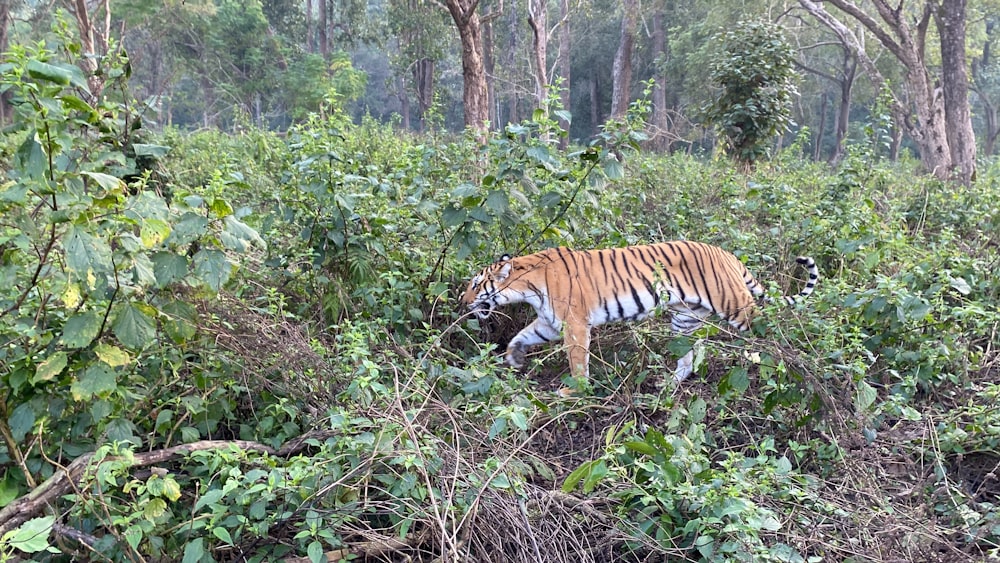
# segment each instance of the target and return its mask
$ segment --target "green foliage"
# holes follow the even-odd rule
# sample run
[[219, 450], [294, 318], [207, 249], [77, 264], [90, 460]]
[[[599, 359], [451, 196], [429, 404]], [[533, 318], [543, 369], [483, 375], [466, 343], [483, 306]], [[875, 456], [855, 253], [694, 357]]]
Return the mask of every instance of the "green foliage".
[[785, 40], [780, 26], [766, 22], [753, 21], [739, 23], [734, 28], [718, 34], [714, 40], [722, 44], [723, 50], [711, 67], [711, 80], [720, 90], [714, 101], [703, 109], [705, 119], [717, 128], [727, 151], [733, 158], [747, 166], [751, 166], [769, 151], [769, 144], [775, 136], [788, 130], [791, 124], [791, 101], [796, 92], [793, 82], [795, 74], [793, 65], [795, 54], [791, 45]]

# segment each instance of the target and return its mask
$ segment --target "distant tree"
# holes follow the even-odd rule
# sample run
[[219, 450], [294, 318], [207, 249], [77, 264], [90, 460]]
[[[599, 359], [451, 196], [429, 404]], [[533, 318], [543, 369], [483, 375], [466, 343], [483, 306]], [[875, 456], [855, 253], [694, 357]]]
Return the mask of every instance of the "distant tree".
[[[834, 128], [834, 136], [833, 149], [827, 160], [831, 163], [838, 163], [844, 155], [844, 141], [848, 132], [850, 113], [853, 101], [853, 91], [857, 76], [858, 59], [847, 45], [839, 41], [833, 46], [829, 40], [822, 40], [813, 45], [800, 47], [799, 57], [795, 62], [797, 67], [834, 84], [837, 92], [836, 118]], [[825, 118], [826, 93], [824, 91], [820, 125], [817, 129], [816, 151], [815, 153], [817, 160], [822, 143]], [[817, 48], [828, 52], [831, 46], [839, 47], [837, 56], [826, 55], [814, 58], [815, 62], [806, 59], [807, 54]]]
[[[800, 5], [819, 21], [830, 28], [855, 54], [866, 73], [878, 89], [886, 88], [886, 80], [857, 33], [849, 26], [826, 10], [824, 4], [834, 5], [849, 20], [858, 23], [878, 40], [905, 69], [905, 87], [888, 90], [892, 97], [891, 109], [895, 120], [918, 145], [923, 165], [936, 176], [943, 179], [954, 175], [965, 182], [971, 181], [975, 168], [975, 146], [971, 122], [962, 106], [967, 104], [967, 84], [963, 82], [965, 38], [963, 25], [966, 8], [965, 0], [925, 0], [912, 10], [903, 4], [893, 6], [886, 0], [872, 0], [876, 15], [869, 14], [858, 4], [850, 0], [831, 0], [821, 3], [810, 0], [799, 0]], [[932, 73], [926, 52], [927, 34], [934, 14], [939, 16], [938, 27], [942, 50], [942, 70], [947, 65], [949, 76], [956, 82], [949, 85], [948, 102], [958, 106], [947, 111], [942, 83], [943, 76]], [[955, 114], [956, 124], [948, 125], [946, 116]], [[944, 50], [949, 51], [946, 62]]]
[[998, 119], [998, 104], [995, 98], [1000, 91], [1000, 63], [993, 53], [996, 37], [1000, 29], [996, 23], [1000, 22], [1000, 18], [996, 14], [985, 17], [985, 35], [979, 56], [973, 57], [971, 67], [972, 81], [970, 88], [975, 92], [982, 107], [981, 113], [983, 117], [985, 130], [983, 136], [983, 152], [987, 155], [994, 154], [996, 141], [1000, 131], [1000, 119]]
[[[412, 90], [417, 102], [420, 121], [433, 104], [435, 83], [435, 69], [437, 62], [445, 57], [448, 35], [448, 23], [444, 14], [437, 6], [426, 0], [391, 0], [387, 7], [389, 29], [398, 39], [399, 53], [389, 58], [393, 69], [402, 82], [403, 87], [400, 93], [408, 103], [408, 93]], [[409, 121], [409, 115], [404, 115], [404, 120]]]
[[102, 96], [106, 77], [104, 73], [100, 71], [100, 61], [107, 54], [112, 22], [110, 0], [99, 0], [89, 5], [87, 0], [63, 0], [62, 5], [73, 15], [76, 22], [79, 34], [81, 52], [77, 64], [82, 70], [87, 78], [90, 96], [94, 99], [98, 99]]
[[485, 131], [489, 116], [486, 73], [483, 60], [481, 27], [478, 12], [478, 0], [445, 0], [445, 4], [459, 33], [462, 49], [464, 119], [466, 127], [472, 128], [481, 136]]
[[612, 95], [611, 118], [620, 118], [624, 116], [630, 102], [630, 93], [632, 73], [632, 56], [636, 35], [636, 28], [638, 13], [638, 0], [622, 0], [623, 10], [621, 24], [621, 30], [618, 48], [615, 55], [612, 76], [612, 85], [613, 91]]
[[715, 40], [724, 47], [711, 67], [711, 80], [719, 90], [712, 103], [705, 108], [705, 117], [718, 131], [727, 153], [747, 168], [766, 153], [774, 136], [787, 131], [791, 123], [792, 97], [796, 92], [793, 80], [795, 74], [793, 68], [794, 52], [777, 25], [767, 22], [742, 22], [730, 30], [719, 34]]
[[[560, 0], [560, 20], [558, 32], [558, 41], [559, 47], [556, 67], [558, 76], [562, 79], [560, 94], [560, 103], [567, 112], [571, 110], [571, 90], [572, 84], [571, 75], [572, 41], [570, 21], [571, 12], [569, 0]], [[560, 141], [560, 147], [564, 149], [568, 146], [570, 136], [566, 135]], [[568, 131], [570, 126], [564, 119], [560, 121], [562, 128]]]

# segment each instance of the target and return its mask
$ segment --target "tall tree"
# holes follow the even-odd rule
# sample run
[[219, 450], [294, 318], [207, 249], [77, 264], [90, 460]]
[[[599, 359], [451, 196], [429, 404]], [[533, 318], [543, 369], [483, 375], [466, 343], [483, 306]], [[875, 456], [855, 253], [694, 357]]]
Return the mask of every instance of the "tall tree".
[[975, 175], [976, 143], [972, 123], [968, 95], [968, 75], [966, 71], [966, 16], [967, 0], [942, 0], [937, 8], [935, 19], [940, 37], [942, 76], [941, 84], [943, 95], [946, 129], [954, 174], [965, 184], [969, 184]]
[[[8, 36], [11, 20], [11, 10], [14, 0], [0, 0], [0, 53], [6, 52], [8, 45]], [[6, 93], [0, 93], [0, 124], [6, 124], [9, 113], [8, 101]]]
[[81, 43], [81, 56], [77, 64], [83, 71], [87, 79], [91, 97], [96, 100], [100, 98], [103, 92], [105, 81], [105, 76], [103, 72], [99, 72], [99, 65], [101, 58], [107, 54], [109, 37], [111, 29], [111, 21], [110, 0], [98, 0], [91, 5], [85, 0], [63, 0], [63, 4], [74, 17], [76, 21]]
[[635, 41], [638, 0], [622, 0], [623, 6], [620, 40], [614, 60], [612, 79], [613, 84], [611, 118], [620, 118], [624, 116], [629, 106], [630, 100], [630, 92], [632, 73], [632, 54]]
[[477, 11], [479, 0], [445, 0], [445, 4], [459, 32], [462, 49], [464, 122], [466, 126], [476, 131], [481, 139], [485, 131], [489, 115], [486, 74], [483, 61], [481, 25]]
[[659, 150], [666, 149], [668, 144], [667, 137], [668, 122], [667, 115], [666, 77], [662, 69], [667, 53], [666, 31], [664, 23], [665, 16], [662, 9], [657, 9], [652, 18], [652, 48], [654, 60], [654, 68], [653, 111], [650, 127], [650, 145]]
[[547, 70], [548, 25], [547, 0], [528, 0], [528, 22], [532, 31], [533, 43], [535, 89], [536, 107], [543, 107], [548, 94], [549, 81]]
[[1000, 134], [1000, 119], [998, 119], [998, 105], [994, 99], [1000, 89], [1000, 65], [993, 55], [994, 40], [997, 33], [1000, 29], [997, 24], [1000, 19], [995, 15], [988, 15], [985, 20], [985, 36], [980, 55], [973, 58], [971, 69], [972, 73], [972, 88], [982, 106], [982, 112], [985, 128], [983, 146], [983, 151], [987, 156], [994, 153], [996, 140]]
[[[940, 7], [935, 0], [925, 0], [917, 13], [906, 11], [902, 2], [896, 7], [890, 6], [887, 0], [871, 0], [879, 19], [863, 10], [860, 5], [850, 0], [826, 0], [845, 15], [858, 23], [878, 39], [879, 43], [893, 55], [905, 69], [905, 91], [889, 90], [893, 98], [892, 111], [896, 121], [918, 145], [923, 165], [938, 178], [949, 178], [956, 170], [961, 179], [971, 178], [974, 167], [974, 142], [971, 152], [965, 138], [949, 139], [949, 133], [963, 135], [971, 130], [971, 122], [950, 129], [946, 123], [945, 100], [937, 88], [940, 77], [932, 76], [925, 52], [927, 34], [932, 16]], [[886, 80], [856, 33], [844, 23], [827, 11], [823, 5], [812, 0], [799, 0], [800, 4], [819, 21], [830, 28], [854, 53], [867, 74], [879, 89], [886, 87]], [[956, 26], [942, 30], [949, 35], [941, 40], [953, 43], [950, 48], [964, 53], [964, 30], [962, 38], [955, 36]], [[949, 13], [949, 19], [965, 18], [965, 1], [953, 5]], [[955, 162], [951, 143], [957, 143], [963, 147], [962, 158], [973, 157], [971, 162]], [[951, 94], [952, 99], [961, 94], [953, 90]], [[966, 84], [958, 84], [955, 89], [967, 88]]]
[[[561, 0], [560, 7], [560, 19], [558, 35], [559, 51], [558, 49], [557, 72], [562, 81], [560, 93], [560, 102], [564, 110], [571, 111], [571, 41], [570, 18], [570, 7], [569, 0]], [[559, 140], [561, 149], [567, 148], [569, 141], [568, 135]], [[569, 131], [570, 123], [561, 119], [560, 125], [564, 130]]]

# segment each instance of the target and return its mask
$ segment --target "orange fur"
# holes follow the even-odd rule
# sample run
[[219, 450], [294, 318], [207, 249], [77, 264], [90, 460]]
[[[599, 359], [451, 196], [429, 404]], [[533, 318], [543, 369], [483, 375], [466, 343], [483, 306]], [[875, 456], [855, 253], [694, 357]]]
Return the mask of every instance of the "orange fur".
[[[587, 378], [589, 374], [589, 351], [592, 327], [610, 322], [643, 319], [659, 308], [670, 314], [672, 329], [687, 335], [698, 329], [711, 314], [717, 315], [739, 330], [747, 330], [756, 308], [756, 299], [763, 296], [764, 290], [740, 261], [732, 254], [716, 246], [690, 241], [675, 241], [648, 245], [596, 250], [575, 251], [562, 247], [514, 258], [505, 257], [489, 266], [473, 277], [461, 299], [479, 318], [487, 318], [496, 307], [525, 301], [534, 307], [538, 317], [511, 340], [505, 358], [509, 365], [521, 367], [526, 347], [563, 338], [566, 342], [571, 372], [574, 376]], [[810, 275], [809, 283], [798, 295], [783, 297], [790, 304], [812, 292], [818, 279], [818, 269], [811, 258], [800, 257], [798, 261], [806, 267]], [[692, 371], [693, 351], [678, 361], [675, 379], [682, 382]]]

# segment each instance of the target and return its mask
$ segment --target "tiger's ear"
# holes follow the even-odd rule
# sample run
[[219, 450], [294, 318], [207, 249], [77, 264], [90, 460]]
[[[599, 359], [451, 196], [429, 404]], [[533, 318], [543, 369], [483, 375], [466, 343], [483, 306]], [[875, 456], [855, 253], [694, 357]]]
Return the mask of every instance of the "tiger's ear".
[[505, 261], [499, 270], [494, 277], [494, 283], [502, 283], [510, 274], [512, 268], [512, 264], [509, 260]]
[[510, 261], [512, 257], [508, 254], [506, 254], [506, 253], [502, 255], [498, 261], [501, 262], [505, 262]]

